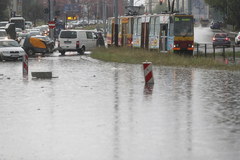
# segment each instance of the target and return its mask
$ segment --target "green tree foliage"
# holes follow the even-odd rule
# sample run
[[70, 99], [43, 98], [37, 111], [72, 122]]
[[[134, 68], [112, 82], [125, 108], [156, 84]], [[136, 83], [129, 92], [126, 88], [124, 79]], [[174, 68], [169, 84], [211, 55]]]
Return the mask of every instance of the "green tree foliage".
[[239, 0], [205, 0], [205, 2], [209, 4], [212, 7], [223, 12], [225, 16], [224, 17], [226, 23], [234, 25], [239, 29], [240, 29], [240, 13], [239, 8], [240, 10], [240, 4]]
[[43, 6], [39, 5], [39, 2], [36, 0], [23, 0], [23, 17], [28, 20], [32, 21], [35, 25], [36, 24], [36, 20], [40, 19], [43, 20], [44, 20], [44, 10]]
[[8, 16], [9, 13], [7, 12], [7, 8], [9, 4], [9, 0], [0, 0], [0, 16], [1, 14], [0, 19], [1, 21], [6, 20], [10, 19], [9, 18], [9, 14]]

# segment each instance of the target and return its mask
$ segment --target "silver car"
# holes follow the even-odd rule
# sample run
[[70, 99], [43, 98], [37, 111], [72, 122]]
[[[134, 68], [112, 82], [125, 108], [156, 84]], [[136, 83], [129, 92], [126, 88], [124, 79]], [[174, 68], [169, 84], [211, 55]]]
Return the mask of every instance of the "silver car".
[[8, 37], [7, 33], [5, 29], [0, 29], [0, 39], [8, 39]]
[[11, 60], [17, 60], [22, 59], [23, 55], [25, 55], [26, 54], [22, 47], [19, 45], [17, 41], [10, 39], [0, 39], [0, 61], [6, 60], [4, 61]]

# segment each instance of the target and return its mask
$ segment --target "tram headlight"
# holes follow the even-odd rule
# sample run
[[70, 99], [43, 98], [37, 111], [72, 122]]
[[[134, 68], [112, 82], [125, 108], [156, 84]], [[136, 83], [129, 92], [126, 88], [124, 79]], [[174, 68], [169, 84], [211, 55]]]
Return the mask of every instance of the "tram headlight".
[[190, 48], [194, 48], [194, 45], [192, 44], [188, 44], [189, 49]]
[[174, 48], [178, 48], [179, 46], [179, 44], [174, 44]]

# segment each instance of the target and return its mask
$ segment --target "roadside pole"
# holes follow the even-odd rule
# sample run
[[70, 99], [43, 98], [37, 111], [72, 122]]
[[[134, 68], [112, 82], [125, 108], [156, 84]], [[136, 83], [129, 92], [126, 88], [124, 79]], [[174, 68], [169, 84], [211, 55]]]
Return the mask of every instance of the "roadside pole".
[[145, 84], [154, 84], [154, 81], [152, 69], [152, 62], [143, 62], [143, 66], [144, 74]]
[[104, 39], [106, 36], [106, 17], [107, 19], [106, 15], [106, 11], [107, 11], [106, 7], [106, 3], [104, 0], [103, 5], [103, 21], [104, 35]]
[[117, 48], [118, 44], [118, 0], [114, 0], [114, 7], [115, 21], [115, 45]]
[[[53, 0], [48, 0], [49, 4], [49, 22], [52, 21], [53, 21], [54, 17], [54, 7]], [[54, 29], [50, 29], [50, 33], [49, 37], [52, 39], [54, 39]]]
[[24, 54], [22, 60], [22, 67], [23, 71], [22, 69], [23, 73], [23, 78], [27, 79], [28, 77], [28, 55], [26, 54]]

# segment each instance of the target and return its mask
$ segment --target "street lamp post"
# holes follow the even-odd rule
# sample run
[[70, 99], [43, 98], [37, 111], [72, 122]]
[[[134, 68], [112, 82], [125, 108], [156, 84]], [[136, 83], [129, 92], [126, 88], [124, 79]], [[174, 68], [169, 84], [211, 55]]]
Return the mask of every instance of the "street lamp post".
[[115, 46], [118, 46], [118, 0], [114, 0], [114, 7], [115, 21]]
[[[54, 17], [54, 6], [53, 8], [54, 5], [52, 0], [48, 0], [49, 8], [49, 21], [52, 21]], [[52, 29], [50, 29], [50, 38], [53, 39], [54, 37], [54, 30]]]

